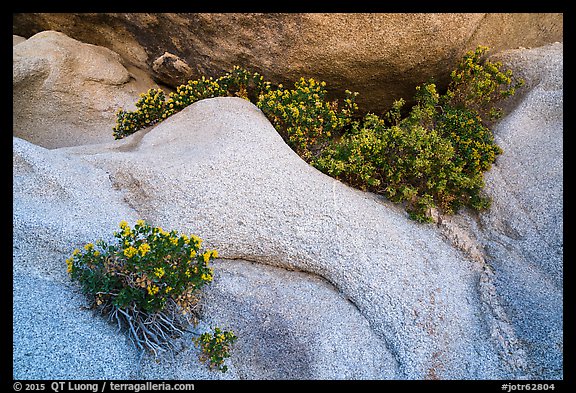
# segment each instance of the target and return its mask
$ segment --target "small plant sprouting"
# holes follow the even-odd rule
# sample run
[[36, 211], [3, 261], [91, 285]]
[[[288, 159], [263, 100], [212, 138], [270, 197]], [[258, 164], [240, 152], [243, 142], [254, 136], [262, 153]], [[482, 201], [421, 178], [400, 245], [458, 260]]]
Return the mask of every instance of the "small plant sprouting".
[[215, 368], [223, 372], [226, 372], [228, 368], [224, 363], [226, 358], [230, 357], [230, 346], [238, 339], [231, 331], [223, 331], [219, 328], [215, 328], [213, 333], [204, 333], [194, 339], [196, 343], [201, 349], [202, 354], [200, 360], [208, 363], [211, 368]]

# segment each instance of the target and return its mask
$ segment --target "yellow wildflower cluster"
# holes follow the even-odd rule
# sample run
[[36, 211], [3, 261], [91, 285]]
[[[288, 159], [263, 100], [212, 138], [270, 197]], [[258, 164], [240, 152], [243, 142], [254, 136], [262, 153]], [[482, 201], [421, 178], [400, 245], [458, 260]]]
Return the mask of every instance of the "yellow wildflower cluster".
[[164, 119], [179, 111], [197, 101], [202, 99], [228, 95], [226, 91], [218, 81], [214, 81], [212, 77], [208, 78], [203, 77], [198, 80], [190, 80], [187, 84], [177, 87], [176, 92], [170, 94], [167, 102], [166, 103], [166, 111], [162, 114], [162, 118]]
[[[120, 231], [113, 234], [117, 241], [115, 245], [109, 245], [101, 240], [83, 245], [83, 250], [76, 248], [66, 260], [67, 271], [71, 278], [83, 285], [85, 293], [91, 296], [92, 304], [103, 312], [113, 312], [121, 309], [121, 314], [138, 319], [141, 315], [160, 314], [168, 317], [169, 324], [153, 325], [154, 322], [139, 320], [151, 328], [170, 328], [173, 322], [171, 318], [180, 318], [190, 324], [189, 313], [194, 318], [198, 300], [198, 291], [213, 280], [214, 272], [208, 265], [211, 259], [219, 257], [217, 250], [199, 250], [203, 240], [194, 235], [179, 235], [177, 231], [166, 232], [162, 228], [152, 227], [143, 220], [138, 220], [133, 230], [126, 221], [119, 222]], [[226, 345], [229, 339], [227, 335], [215, 335], [215, 344]], [[170, 332], [159, 332], [165, 338], [175, 336]], [[131, 329], [133, 334], [139, 333]]]
[[203, 255], [203, 259], [206, 264], [208, 264], [209, 260], [212, 258], [218, 258], [218, 254], [217, 250], [207, 250]]
[[223, 331], [219, 328], [215, 328], [212, 334], [207, 332], [202, 334], [193, 340], [200, 346], [202, 351], [201, 360], [210, 363], [210, 367], [216, 368], [223, 372], [227, 371], [227, 366], [223, 364], [226, 358], [230, 357], [230, 348], [237, 339], [237, 337], [230, 331]]
[[66, 259], [67, 268], [67, 272], [69, 275], [72, 271], [73, 267], [73, 257], [69, 257], [71, 258]]
[[153, 284], [154, 285], [150, 285], [152, 286], [147, 287], [147, 291], [149, 295], [153, 296], [159, 292], [159, 287]]
[[124, 220], [122, 220], [119, 224], [120, 229], [122, 229], [122, 231], [121, 233], [123, 237], [127, 238], [131, 236], [133, 234], [131, 229], [128, 223]]
[[139, 100], [136, 103], [137, 110], [132, 112], [120, 110], [116, 113], [116, 124], [113, 130], [115, 139], [120, 139], [138, 130], [156, 123], [160, 121], [165, 110], [165, 95], [163, 91], [159, 89], [149, 89], [147, 93], [142, 93]]
[[343, 110], [338, 110], [337, 101], [329, 102], [325, 100], [326, 95], [325, 82], [318, 82], [311, 78], [307, 80], [301, 77], [294, 85], [294, 90], [284, 90], [280, 84], [277, 90], [272, 90], [260, 96], [257, 106], [268, 116], [290, 146], [302, 157], [306, 160], [310, 160], [316, 150], [322, 146], [334, 135], [339, 132], [349, 123], [349, 119], [353, 111], [357, 109], [354, 99], [357, 93], [352, 93], [348, 91]]
[[194, 241], [194, 245], [196, 248], [200, 248], [202, 244], [203, 240], [197, 236], [195, 235], [191, 235], [191, 240]]
[[207, 78], [203, 76], [197, 80], [192, 80], [185, 84], [177, 87], [175, 92], [170, 93], [166, 101], [163, 90], [151, 89], [146, 93], [141, 94], [140, 99], [136, 103], [137, 111], [129, 111], [119, 110], [116, 114], [116, 124], [113, 130], [115, 139], [120, 139], [145, 127], [156, 124], [195, 102], [201, 99], [224, 96], [238, 96], [249, 100], [249, 89], [254, 88], [253, 96], [257, 97], [261, 92], [270, 90], [270, 82], [263, 82], [263, 77], [257, 73], [251, 73], [242, 68], [235, 66], [232, 71], [216, 79], [211, 77]]
[[154, 268], [154, 274], [157, 276], [155, 277], [162, 278], [164, 276], [165, 272], [164, 268], [160, 267], [156, 268]]
[[147, 243], [143, 243], [138, 247], [138, 251], [142, 257], [146, 255], [150, 250], [151, 248], [149, 244]]

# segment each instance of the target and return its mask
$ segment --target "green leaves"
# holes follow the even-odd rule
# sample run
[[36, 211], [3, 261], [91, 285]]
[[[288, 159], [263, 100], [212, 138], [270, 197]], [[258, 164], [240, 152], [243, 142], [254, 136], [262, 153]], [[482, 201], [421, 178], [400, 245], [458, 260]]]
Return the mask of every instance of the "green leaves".
[[285, 89], [280, 84], [277, 89], [271, 89], [264, 94], [260, 95], [256, 104], [269, 118], [288, 145], [300, 155], [304, 160], [310, 160], [322, 150], [330, 140], [340, 133], [346, 126], [350, 125], [353, 113], [358, 109], [354, 101], [357, 94], [349, 91], [345, 92], [346, 96], [342, 109], [338, 109], [338, 101], [326, 101], [326, 91], [324, 82], [317, 82], [313, 79], [300, 78], [294, 85], [294, 89]]
[[479, 46], [473, 51], [467, 52], [451, 73], [451, 81], [446, 92], [441, 95], [432, 81], [415, 88], [415, 104], [403, 118], [404, 99], [396, 100], [389, 111], [381, 116], [369, 113], [359, 120], [356, 114], [358, 107], [354, 100], [358, 94], [346, 90], [344, 100], [328, 101], [326, 83], [302, 78], [295, 83], [293, 89], [285, 89], [281, 84], [274, 87], [260, 75], [236, 66], [229, 72], [217, 79], [203, 77], [181, 86], [165, 101], [162, 91], [150, 90], [136, 103], [138, 110], [134, 112], [119, 111], [114, 137], [119, 138], [164, 119], [200, 99], [217, 96], [238, 96], [252, 101], [262, 110], [289, 146], [305, 160], [323, 172], [362, 190], [383, 194], [394, 202], [404, 203], [410, 217], [419, 221], [431, 221], [431, 208], [438, 208], [445, 213], [452, 214], [464, 205], [478, 210], [489, 206], [489, 199], [482, 195], [483, 173], [488, 170], [502, 151], [496, 144], [488, 123], [502, 116], [502, 110], [497, 104], [514, 93], [525, 82], [514, 79], [511, 70], [501, 70], [502, 64], [485, 60], [488, 47]]
[[[124, 220], [119, 225], [120, 231], [114, 232], [115, 244], [108, 245], [103, 241], [85, 244], [83, 252], [77, 248], [66, 262], [71, 278], [82, 286], [83, 292], [88, 296], [94, 307], [98, 309], [111, 320], [116, 319], [119, 326], [124, 325], [131, 340], [141, 349], [148, 349], [155, 353], [175, 346], [170, 339], [180, 336], [196, 308], [198, 291], [213, 280], [213, 270], [208, 264], [219, 255], [216, 250], [201, 250], [202, 239], [194, 235], [181, 235], [175, 230], [168, 232], [159, 227], [152, 227], [142, 220], [138, 220], [132, 229]], [[211, 351], [228, 358], [229, 346], [235, 337], [232, 333], [226, 331], [222, 338], [218, 335], [214, 336], [219, 346], [209, 347]], [[218, 364], [220, 369], [225, 368], [222, 356]]]
[[448, 88], [449, 92], [445, 95], [443, 105], [476, 111], [481, 117], [483, 121], [498, 119], [503, 112], [495, 105], [501, 100], [514, 94], [517, 88], [521, 87], [525, 82], [521, 79], [514, 79], [511, 70], [502, 71], [500, 62], [492, 62], [483, 59], [490, 48], [483, 46], [478, 46], [476, 50], [467, 52], [451, 74], [451, 82]]
[[151, 312], [162, 311], [168, 299], [172, 299], [185, 313], [193, 306], [187, 302], [194, 293], [212, 280], [213, 272], [208, 263], [218, 255], [215, 250], [200, 251], [201, 239], [195, 236], [179, 235], [177, 231], [166, 232], [162, 228], [152, 227], [143, 221], [138, 221], [133, 229], [123, 220], [120, 224], [121, 231], [114, 232], [114, 236], [117, 240], [115, 244], [109, 246], [103, 242], [98, 242], [96, 247], [90, 244], [85, 246], [86, 252], [75, 252], [69, 261], [69, 272], [72, 278], [82, 284], [87, 294], [94, 296], [96, 305], [108, 303], [121, 308], [136, 307]]
[[445, 94], [440, 95], [432, 82], [416, 87], [415, 104], [405, 118], [400, 117], [404, 100], [396, 101], [390, 111], [381, 118], [373, 114], [366, 115], [357, 127], [348, 131], [338, 140], [331, 141], [318, 157], [310, 162], [318, 169], [360, 189], [382, 194], [394, 202], [404, 203], [411, 219], [423, 222], [432, 221], [431, 208], [438, 208], [445, 213], [453, 214], [463, 205], [479, 210], [489, 207], [489, 198], [482, 195], [483, 175], [502, 151], [496, 144], [486, 121], [496, 119], [502, 111], [493, 105], [514, 92], [523, 82], [513, 80], [511, 70], [501, 72], [499, 63], [483, 62], [483, 57], [488, 48], [480, 47], [474, 51], [467, 53], [451, 74], [452, 82]]
[[115, 139], [120, 139], [138, 130], [155, 124], [163, 119], [162, 116], [166, 110], [165, 95], [163, 91], [159, 89], [149, 89], [147, 93], [140, 94], [140, 99], [134, 104], [138, 109], [132, 112], [121, 110], [117, 111], [117, 121], [113, 131], [113, 135]]
[[225, 96], [237, 96], [255, 101], [259, 95], [268, 91], [270, 87], [269, 82], [264, 82], [263, 77], [257, 73], [251, 73], [235, 65], [231, 71], [216, 79], [211, 77], [207, 78], [203, 76], [199, 79], [189, 81], [185, 84], [178, 86], [175, 92], [170, 93], [167, 100], [164, 92], [159, 89], [151, 89], [141, 95], [135, 106], [138, 108], [134, 111], [126, 111], [122, 109], [117, 112], [116, 124], [113, 129], [113, 136], [117, 139], [121, 139], [137, 131], [162, 121], [197, 101], [202, 99]]
[[215, 368], [223, 372], [226, 372], [228, 368], [224, 363], [226, 358], [230, 357], [230, 346], [238, 339], [231, 331], [223, 331], [219, 328], [215, 328], [213, 333], [204, 333], [194, 339], [195, 343], [199, 346], [202, 351], [202, 355], [200, 357], [201, 361], [208, 363], [211, 368]]

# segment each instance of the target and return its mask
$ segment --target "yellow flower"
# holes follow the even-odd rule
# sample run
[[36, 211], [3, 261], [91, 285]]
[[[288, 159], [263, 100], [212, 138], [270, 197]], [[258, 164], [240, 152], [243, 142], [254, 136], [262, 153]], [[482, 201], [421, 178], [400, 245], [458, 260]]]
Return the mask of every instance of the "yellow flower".
[[128, 223], [124, 220], [122, 220], [119, 225], [120, 228], [123, 229], [127, 228], [128, 227], [129, 229]]
[[86, 251], [90, 251], [93, 250], [94, 246], [92, 243], [89, 243], [85, 245], [84, 248]]
[[136, 221], [136, 225], [143, 226], [145, 225], [145, 221], [141, 219], [140, 219]]
[[122, 236], [127, 237], [131, 235], [132, 233], [132, 232], [129, 226], [125, 226], [123, 229]]
[[76, 255], [80, 254], [81, 251], [77, 248], [73, 251], [72, 255]]
[[196, 248], [200, 248], [202, 244], [203, 240], [197, 236], [195, 235], [191, 235], [192, 240], [196, 243], [195, 244]]
[[100, 255], [100, 252], [99, 251], [95, 251], [94, 253], [94, 257], [95, 255], [96, 257]]
[[156, 268], [154, 269], [154, 273], [158, 278], [162, 278], [164, 276], [165, 272], [163, 268], [161, 266], [160, 268]]
[[214, 258], [218, 258], [218, 251], [216, 250], [212, 250], [212, 257]]
[[206, 251], [203, 255], [204, 262], [207, 264], [209, 261], [211, 254], [211, 252], [210, 251]]
[[196, 255], [196, 251], [192, 249], [190, 253], [190, 257], [192, 258], [196, 257], [197, 253]]
[[123, 253], [126, 257], [130, 258], [137, 254], [137, 249], [132, 246], [126, 248]]
[[205, 281], [212, 281], [212, 276], [204, 273], [201, 275], [201, 279]]
[[148, 294], [153, 296], [154, 295], [159, 292], [159, 287], [155, 285], [153, 285], [148, 287], [147, 286], [147, 290]]
[[165, 293], [168, 293], [174, 289], [170, 286], [167, 286], [165, 290]]
[[66, 258], [67, 269], [67, 273], [71, 273], [73, 264], [73, 258], [68, 258], [67, 260]]
[[140, 252], [141, 256], [145, 256], [150, 250], [151, 248], [149, 244], [145, 243], [144, 243], [139, 246], [138, 251]]

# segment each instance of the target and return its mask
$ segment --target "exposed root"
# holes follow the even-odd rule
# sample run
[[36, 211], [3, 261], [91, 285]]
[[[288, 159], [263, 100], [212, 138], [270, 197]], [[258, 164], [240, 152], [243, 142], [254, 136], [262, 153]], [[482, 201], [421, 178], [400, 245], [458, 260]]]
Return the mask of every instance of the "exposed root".
[[172, 356], [181, 349], [179, 343], [178, 339], [182, 337], [185, 332], [189, 332], [190, 326], [196, 325], [197, 320], [194, 315], [187, 315], [183, 313], [181, 308], [170, 298], [164, 309], [160, 312], [149, 313], [138, 309], [134, 306], [123, 309], [111, 304], [99, 306], [99, 310], [102, 314], [107, 315], [107, 319], [118, 326], [118, 331], [123, 330], [127, 333], [128, 337], [134, 346], [141, 351], [149, 351], [156, 357], [163, 353], [170, 353]]

